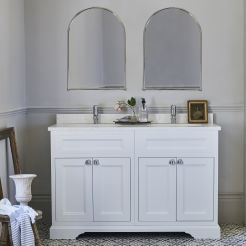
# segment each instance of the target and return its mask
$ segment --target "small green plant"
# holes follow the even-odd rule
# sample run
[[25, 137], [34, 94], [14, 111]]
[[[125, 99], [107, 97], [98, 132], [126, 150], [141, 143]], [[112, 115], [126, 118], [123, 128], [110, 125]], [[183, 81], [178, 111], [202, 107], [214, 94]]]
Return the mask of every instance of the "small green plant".
[[136, 113], [135, 109], [136, 103], [136, 99], [133, 97], [130, 98], [132, 99], [127, 100], [127, 103], [128, 105], [131, 109], [133, 112], [134, 117]]
[[134, 117], [136, 114], [136, 99], [133, 97], [132, 97], [128, 100], [126, 101], [128, 102], [123, 101], [119, 101], [115, 104], [114, 109], [119, 112], [123, 112], [128, 110], [126, 109], [129, 108], [132, 110], [133, 114]]

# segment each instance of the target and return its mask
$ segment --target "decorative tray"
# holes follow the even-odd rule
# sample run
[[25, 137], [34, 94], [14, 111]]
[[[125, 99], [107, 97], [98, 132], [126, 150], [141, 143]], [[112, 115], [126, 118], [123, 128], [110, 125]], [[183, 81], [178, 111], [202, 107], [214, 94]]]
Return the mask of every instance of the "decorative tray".
[[138, 125], [145, 124], [150, 124], [151, 122], [152, 121], [142, 122], [139, 121], [135, 122], [128, 122], [114, 121], [116, 125], [117, 124], [123, 124], [125, 125], [129, 124], [133, 125], [140, 124]]
[[117, 124], [128, 125], [129, 124], [134, 125], [138, 125], [149, 124], [152, 122], [150, 121], [145, 122], [135, 121], [124, 121], [116, 120], [118, 121], [114, 121], [116, 125]]
[[125, 117], [118, 119], [115, 121], [114, 120], [115, 124], [122, 124], [126, 125], [129, 124], [133, 125], [140, 124], [150, 124], [151, 122], [152, 121], [142, 122], [138, 121], [137, 118], [138, 117], [126, 116]]

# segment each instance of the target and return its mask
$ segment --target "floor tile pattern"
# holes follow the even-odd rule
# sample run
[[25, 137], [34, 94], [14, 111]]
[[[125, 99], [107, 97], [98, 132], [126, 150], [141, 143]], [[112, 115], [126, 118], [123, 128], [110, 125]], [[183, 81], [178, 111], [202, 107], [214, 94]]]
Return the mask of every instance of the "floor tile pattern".
[[222, 225], [222, 236], [221, 240], [195, 240], [190, 236], [184, 233], [87, 233], [82, 235], [76, 240], [50, 240], [48, 232], [48, 226], [40, 224], [39, 226], [40, 236], [42, 239], [42, 245], [47, 246], [111, 246], [246, 246], [246, 227], [235, 225]]

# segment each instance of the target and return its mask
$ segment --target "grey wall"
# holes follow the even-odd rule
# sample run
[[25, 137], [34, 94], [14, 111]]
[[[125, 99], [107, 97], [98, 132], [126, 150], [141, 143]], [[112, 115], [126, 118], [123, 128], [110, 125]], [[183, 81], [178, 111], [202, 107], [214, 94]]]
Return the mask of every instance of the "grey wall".
[[1, 32], [0, 39], [0, 97], [0, 113], [25, 107], [25, 48], [24, 25], [24, 0], [0, 0], [0, 28]]
[[[246, 144], [246, 109], [246, 3], [244, 0], [244, 144]], [[244, 224], [246, 224], [246, 198], [245, 194], [246, 188], [246, 184], [245, 180], [246, 174], [246, 161], [245, 159], [246, 155], [246, 151], [244, 147], [244, 167], [245, 165], [244, 172], [244, 212], [245, 210], [244, 217]]]
[[[26, 124], [25, 106], [25, 81], [25, 45], [24, 22], [24, 0], [0, 0], [0, 55], [0, 128], [13, 126], [16, 128], [18, 149], [22, 163], [24, 159], [24, 144]], [[7, 177], [6, 170], [7, 163], [12, 164], [11, 159], [9, 160], [8, 155], [6, 155], [6, 145], [4, 141], [0, 141], [0, 176], [4, 186], [6, 188]], [[10, 168], [10, 172], [12, 172], [12, 168]]]
[[[145, 97], [150, 106], [157, 107], [160, 112], [168, 112], [169, 105], [176, 104], [183, 110], [186, 106], [187, 99], [198, 99], [205, 98], [209, 100], [211, 110], [216, 114], [216, 122], [222, 126], [222, 131], [220, 135], [219, 202], [220, 222], [241, 223], [243, 217], [244, 181], [244, 56], [243, 52], [244, 46], [244, 23], [243, 0], [234, 1], [230, 0], [154, 0], [150, 1], [134, 0], [79, 0], [75, 1], [63, 0], [24, 0], [24, 6], [22, 0], [0, 0], [0, 13], [5, 8], [4, 15], [9, 14], [5, 22], [0, 21], [0, 29], [10, 34], [0, 38], [4, 54], [4, 58], [0, 57], [0, 69], [4, 68], [14, 79], [10, 77], [6, 80], [0, 79], [0, 93], [9, 95], [0, 97], [0, 107], [4, 112], [1, 126], [18, 124], [18, 134], [24, 133], [24, 144], [19, 144], [25, 149], [24, 162], [24, 171], [37, 173], [38, 177], [33, 186], [34, 197], [33, 204], [37, 207], [43, 208], [45, 215], [49, 217], [50, 199], [50, 161], [49, 138], [47, 127], [55, 122], [55, 113], [60, 112], [83, 112], [95, 104], [111, 108], [117, 100], [129, 98], [130, 96]], [[105, 7], [114, 11], [122, 20], [125, 25], [127, 40], [127, 91], [66, 91], [66, 62], [67, 54], [66, 47], [68, 23], [75, 13], [90, 6], [98, 6]], [[185, 91], [142, 91], [143, 53], [142, 41], [144, 27], [147, 20], [157, 10], [170, 6], [184, 8], [192, 13], [197, 19], [203, 30], [203, 92]], [[7, 112], [18, 108], [25, 107], [25, 97], [28, 111], [8, 114]], [[18, 55], [16, 59], [11, 49], [3, 49], [14, 42], [13, 46]], [[26, 38], [26, 77], [25, 74], [25, 54], [23, 46], [24, 38]], [[23, 6], [25, 13], [25, 31], [23, 21]], [[17, 11], [16, 15], [12, 15], [13, 9]], [[25, 76], [26, 78], [26, 97], [25, 94]], [[13, 6], [6, 9], [11, 2]], [[11, 58], [13, 62], [5, 62]], [[9, 29], [10, 23], [13, 29]]]

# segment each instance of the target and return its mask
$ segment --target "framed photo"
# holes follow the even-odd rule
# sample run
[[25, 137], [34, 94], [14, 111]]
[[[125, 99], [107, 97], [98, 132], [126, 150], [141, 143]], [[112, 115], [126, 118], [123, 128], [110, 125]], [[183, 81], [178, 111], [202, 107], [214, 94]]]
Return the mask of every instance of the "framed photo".
[[208, 101], [206, 100], [190, 100], [187, 102], [188, 110], [188, 123], [208, 123]]

